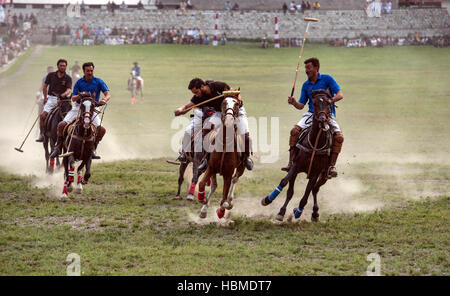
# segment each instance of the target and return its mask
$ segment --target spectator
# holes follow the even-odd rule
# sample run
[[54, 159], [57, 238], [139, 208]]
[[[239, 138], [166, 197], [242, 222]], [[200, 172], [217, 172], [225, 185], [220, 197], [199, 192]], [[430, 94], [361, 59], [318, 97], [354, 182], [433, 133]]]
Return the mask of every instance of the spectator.
[[191, 2], [191, 0], [187, 0], [186, 5], [187, 3], [187, 9], [193, 9], [194, 7]]
[[127, 9], [127, 6], [125, 2], [123, 0], [121, 6], [120, 4], [120, 9]]
[[233, 11], [239, 10], [239, 6], [237, 2], [233, 5], [232, 10], [235, 10]]
[[302, 12], [302, 7], [301, 3], [300, 3], [296, 5], [296, 9], [298, 12]]
[[307, 1], [306, 4], [306, 8], [304, 9], [309, 10], [311, 9], [311, 5], [309, 1]]
[[286, 15], [288, 8], [287, 4], [284, 2], [282, 8], [284, 15]]
[[80, 12], [81, 14], [85, 14], [86, 10], [86, 5], [84, 1], [85, 0], [82, 0], [81, 6], [80, 8]]
[[293, 1], [290, 3], [289, 10], [291, 13], [295, 13], [296, 9], [296, 6], [294, 1]]
[[137, 9], [142, 10], [144, 7], [142, 2], [140, 1], [142, 0], [140, 0], [137, 5]]
[[228, 11], [232, 10], [231, 9], [231, 3], [228, 1], [226, 1], [225, 5], [225, 9]]
[[320, 9], [320, 3], [319, 2], [315, 2], [313, 5], [314, 10], [316, 10]]
[[180, 9], [183, 13], [185, 16], [186, 12], [187, 4], [183, 1], [185, 0], [182, 0], [180, 3]]

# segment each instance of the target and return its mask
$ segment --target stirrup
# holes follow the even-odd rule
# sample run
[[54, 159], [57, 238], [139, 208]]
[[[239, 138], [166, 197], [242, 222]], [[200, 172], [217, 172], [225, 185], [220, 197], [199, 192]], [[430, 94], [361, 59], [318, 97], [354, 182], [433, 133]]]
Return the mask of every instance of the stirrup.
[[338, 174], [336, 170], [335, 166], [333, 166], [331, 165], [328, 169], [327, 174], [327, 176], [330, 180], [330, 178], [334, 178], [338, 176]]
[[60, 149], [57, 147], [56, 146], [49, 156], [49, 158], [55, 158], [59, 156], [60, 154]]
[[182, 163], [186, 163], [187, 159], [187, 157], [185, 153], [183, 152], [182, 152], [175, 161], [178, 161]]
[[44, 141], [44, 137], [41, 133], [39, 137], [39, 138], [34, 141], [39, 142], [43, 142]]
[[254, 164], [250, 157], [248, 157], [245, 159], [245, 163], [246, 169], [251, 171], [253, 168]]
[[95, 154], [97, 153], [94, 151], [91, 158], [94, 159], [101, 159], [101, 157]]

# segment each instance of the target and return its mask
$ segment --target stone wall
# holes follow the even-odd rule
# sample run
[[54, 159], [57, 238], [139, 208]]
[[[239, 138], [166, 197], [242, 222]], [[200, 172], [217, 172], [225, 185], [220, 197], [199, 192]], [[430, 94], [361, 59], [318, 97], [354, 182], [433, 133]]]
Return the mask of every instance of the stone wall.
[[[269, 39], [273, 37], [275, 16], [279, 17], [279, 24], [280, 38], [287, 38], [302, 37], [306, 28], [305, 16], [319, 18], [319, 22], [310, 24], [308, 40], [322, 41], [337, 38], [353, 38], [361, 35], [372, 36], [379, 36], [404, 37], [411, 33], [419, 32], [420, 36], [434, 37], [435, 36], [450, 35], [450, 17], [447, 9], [394, 9], [391, 14], [384, 15], [380, 18], [369, 18], [363, 10], [339, 10], [309, 11], [304, 14], [287, 14], [277, 11], [268, 12], [262, 11], [220, 12], [219, 31], [226, 34], [228, 38], [259, 39], [267, 35]], [[39, 28], [54, 27], [67, 24], [72, 27], [78, 27], [84, 24], [95, 28], [109, 26], [125, 27], [129, 29], [142, 27], [166, 29], [183, 27], [184, 29], [197, 27], [208, 35], [213, 35], [216, 11], [189, 11], [185, 14], [178, 10], [142, 10], [116, 11], [115, 15], [99, 9], [89, 9], [85, 16], [68, 18], [64, 9], [40, 9], [34, 11], [40, 23]]]

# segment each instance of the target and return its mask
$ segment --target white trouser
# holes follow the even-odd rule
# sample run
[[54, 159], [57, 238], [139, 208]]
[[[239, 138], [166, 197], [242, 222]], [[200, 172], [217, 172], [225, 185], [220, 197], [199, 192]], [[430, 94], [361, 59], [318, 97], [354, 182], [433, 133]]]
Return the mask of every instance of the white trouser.
[[200, 132], [201, 134], [202, 126], [202, 118], [203, 114], [202, 110], [198, 108], [194, 108], [194, 113], [193, 111], [194, 116], [190, 124], [186, 127], [183, 139], [182, 146], [182, 151], [189, 152], [191, 151], [190, 147], [192, 133], [194, 132], [195, 133]]
[[[76, 103], [75, 104], [72, 108], [66, 115], [63, 120], [64, 122], [69, 123], [76, 119], [77, 118], [80, 106], [80, 104]], [[100, 121], [99, 114], [101, 113], [95, 112], [94, 111], [92, 123], [97, 127], [100, 125]], [[99, 111], [97, 106], [94, 110]]]
[[[313, 113], [309, 112], [307, 112], [303, 115], [302, 119], [296, 124], [299, 126], [303, 129], [304, 129], [312, 125], [313, 119]], [[332, 134], [333, 134], [336, 132], [341, 131], [339, 126], [338, 124], [335, 120], [333, 115], [331, 113], [329, 120], [329, 122]]]
[[[244, 107], [240, 107], [239, 112], [239, 114], [235, 121], [235, 125], [237, 128], [237, 134], [240, 135], [244, 135], [249, 132], [247, 115]], [[215, 129], [218, 129], [222, 124], [221, 116], [221, 112], [215, 112], [210, 118], [209, 122], [214, 125]], [[205, 127], [210, 127], [210, 125], [208, 126], [205, 125]]]
[[43, 111], [49, 113], [53, 108], [57, 106], [57, 97], [55, 96], [48, 95], [47, 97], [47, 101], [44, 107]]

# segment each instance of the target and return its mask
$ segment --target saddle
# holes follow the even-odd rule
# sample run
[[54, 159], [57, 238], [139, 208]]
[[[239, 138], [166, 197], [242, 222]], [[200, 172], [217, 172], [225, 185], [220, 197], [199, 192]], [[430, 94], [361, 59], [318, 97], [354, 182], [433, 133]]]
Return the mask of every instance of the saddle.
[[[300, 135], [296, 145], [297, 148], [306, 153], [312, 154], [314, 148], [314, 144], [310, 139], [310, 134], [312, 130], [312, 126], [306, 127], [308, 128], [303, 129]], [[330, 156], [331, 152], [331, 148], [333, 143], [333, 136], [330, 129], [329, 128], [326, 132], [326, 144], [321, 147], [317, 147], [315, 154], [318, 155], [326, 155]], [[306, 138], [307, 140], [307, 144], [303, 146], [303, 143]]]
[[[67, 148], [70, 140], [70, 136], [75, 128], [76, 128], [76, 119], [74, 120], [65, 126], [63, 133], [63, 134], [65, 138], [65, 145]], [[91, 127], [94, 135], [98, 134], [97, 133], [97, 128], [96, 126], [92, 124]], [[95, 141], [95, 136], [94, 139]]]
[[45, 120], [44, 125], [46, 131], [49, 131], [51, 127], [50, 128], [50, 124], [54, 116], [57, 116], [60, 109], [60, 107], [59, 106], [55, 106], [49, 113]]

